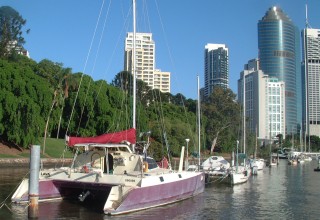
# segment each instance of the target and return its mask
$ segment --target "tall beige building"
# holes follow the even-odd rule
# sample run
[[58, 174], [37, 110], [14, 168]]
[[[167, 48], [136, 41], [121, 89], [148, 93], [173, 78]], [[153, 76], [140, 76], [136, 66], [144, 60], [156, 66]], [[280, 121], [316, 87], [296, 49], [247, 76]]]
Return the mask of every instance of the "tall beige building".
[[[158, 89], [163, 92], [170, 92], [170, 72], [161, 72], [160, 70], [156, 70], [155, 65], [155, 43], [152, 38], [152, 33], [136, 33], [136, 73], [137, 79], [143, 80], [146, 83], [153, 89]], [[133, 33], [131, 32], [127, 34], [125, 41], [125, 58], [124, 69], [127, 71], [133, 72], [132, 67], [133, 69], [132, 63], [133, 57]]]
[[161, 70], [157, 69], [154, 72], [154, 89], [158, 89], [162, 92], [166, 93], [170, 93], [170, 72], [161, 72]]

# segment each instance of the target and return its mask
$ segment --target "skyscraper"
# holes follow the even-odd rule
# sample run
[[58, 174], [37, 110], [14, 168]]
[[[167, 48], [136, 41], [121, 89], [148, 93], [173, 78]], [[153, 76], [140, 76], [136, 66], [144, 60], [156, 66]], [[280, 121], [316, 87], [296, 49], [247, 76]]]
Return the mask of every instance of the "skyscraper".
[[215, 86], [219, 86], [223, 88], [229, 88], [229, 64], [228, 49], [226, 45], [224, 44], [207, 44], [205, 47], [205, 60], [204, 75], [205, 75], [204, 79], [205, 83], [204, 92], [204, 96], [207, 97], [211, 94]]
[[[158, 89], [163, 92], [170, 92], [170, 72], [161, 72], [160, 70], [156, 70], [155, 65], [155, 43], [152, 38], [152, 33], [136, 33], [136, 73], [137, 79], [143, 80], [145, 82], [153, 89]], [[133, 72], [132, 69], [133, 68], [132, 64], [133, 58], [132, 59], [133, 39], [133, 33], [127, 33], [127, 36], [125, 40], [125, 56], [124, 69], [127, 71]]]
[[261, 70], [270, 77], [275, 77], [284, 82], [285, 84], [285, 99], [286, 133], [297, 132], [297, 125], [301, 123], [301, 113], [298, 104], [301, 106], [301, 87], [297, 79], [301, 79], [301, 69], [299, 68], [299, 61], [300, 57], [299, 52], [299, 43], [300, 41], [298, 28], [293, 23], [289, 17], [278, 7], [272, 7], [267, 11], [265, 15], [258, 23], [258, 43], [260, 66]]
[[244, 69], [240, 74], [240, 78], [238, 81], [238, 99], [239, 103], [244, 104], [244, 98], [245, 100], [245, 105], [246, 117], [248, 120], [246, 123], [246, 127], [253, 133], [257, 132], [258, 138], [261, 140], [269, 140], [275, 138], [278, 134], [282, 134], [285, 138], [285, 103], [284, 82], [279, 81], [277, 78], [269, 76], [263, 73], [263, 71], [259, 69], [259, 59], [252, 59], [246, 64]]
[[304, 78], [303, 79], [304, 84], [303, 85], [304, 89], [303, 98], [304, 107], [305, 105], [307, 107], [303, 109], [303, 121], [306, 127], [306, 133], [309, 135], [315, 135], [320, 136], [320, 29], [305, 28], [302, 32], [303, 46], [302, 54], [303, 52], [302, 69]]

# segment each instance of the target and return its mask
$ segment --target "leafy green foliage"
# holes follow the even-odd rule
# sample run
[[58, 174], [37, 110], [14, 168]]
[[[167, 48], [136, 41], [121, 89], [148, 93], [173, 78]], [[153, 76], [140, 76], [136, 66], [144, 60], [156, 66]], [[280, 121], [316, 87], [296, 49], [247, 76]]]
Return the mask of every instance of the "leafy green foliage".
[[216, 147], [223, 149], [223, 151], [229, 152], [233, 150], [236, 146], [236, 142], [239, 138], [240, 126], [241, 117], [240, 116], [240, 106], [235, 100], [235, 94], [229, 89], [224, 89], [216, 87], [213, 92], [204, 102], [202, 106], [203, 114], [208, 118], [207, 122], [205, 126], [205, 130], [207, 135], [207, 146], [211, 147], [213, 141], [216, 137]]
[[[26, 24], [26, 20], [21, 17], [19, 13], [12, 8], [8, 6], [3, 6], [1, 7], [0, 8], [0, 57], [8, 57], [13, 54], [15, 54], [17, 50], [21, 50], [22, 46], [25, 42], [25, 41], [22, 35], [22, 27]], [[29, 30], [27, 30], [28, 34]]]
[[[78, 73], [72, 73], [70, 68], [64, 68], [62, 64], [43, 59], [39, 64], [20, 55], [14, 60], [0, 59], [0, 138], [26, 148], [31, 144], [41, 142], [47, 130], [48, 137], [56, 137], [63, 138], [65, 134], [81, 136], [93, 136], [127, 129], [132, 126], [132, 96], [130, 92], [132, 76], [127, 72], [121, 72], [116, 75], [113, 85], [109, 85], [103, 80], [93, 81], [92, 77]], [[181, 146], [186, 146], [186, 138], [190, 139], [189, 146], [189, 153], [198, 150], [197, 123], [197, 102], [191, 99], [187, 99], [181, 94], [173, 95], [150, 89], [144, 82], [138, 80], [137, 87], [137, 133], [151, 131], [151, 144], [149, 151], [156, 159], [160, 159], [168, 153], [172, 156], [180, 156]], [[201, 134], [203, 144], [209, 148], [218, 131], [219, 132], [217, 146], [226, 152], [230, 152], [234, 147], [239, 134], [240, 112], [240, 106], [234, 101], [235, 96], [230, 90], [216, 90], [213, 95], [202, 103]], [[81, 81], [81, 87], [78, 89]]]
[[[46, 103], [48, 103], [46, 97], [50, 97], [51, 95], [47, 88], [51, 86], [42, 78], [34, 74], [33, 70], [28, 65], [24, 65], [20, 63], [5, 61], [7, 60], [0, 60], [1, 71], [0, 72], [0, 109], [2, 109], [0, 115], [0, 125], [1, 137], [6, 140], [24, 146], [34, 142], [40, 133], [40, 129], [42, 129], [44, 124], [43, 118], [46, 112]], [[32, 67], [34, 63], [30, 61], [30, 62]]]

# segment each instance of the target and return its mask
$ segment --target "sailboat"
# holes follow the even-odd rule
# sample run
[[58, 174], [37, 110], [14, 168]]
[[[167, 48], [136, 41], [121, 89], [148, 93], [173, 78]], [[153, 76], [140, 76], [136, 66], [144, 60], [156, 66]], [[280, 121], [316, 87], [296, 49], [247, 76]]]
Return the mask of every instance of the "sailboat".
[[[237, 146], [236, 161], [236, 165], [230, 168], [232, 169], [229, 172], [229, 180], [231, 185], [235, 185], [240, 184], [247, 182], [251, 172], [244, 159], [244, 161], [243, 165], [239, 165], [239, 156], [238, 149], [239, 141], [237, 141]], [[241, 154], [245, 156], [245, 153]]]
[[251, 171], [252, 175], [257, 175], [259, 170], [263, 170], [263, 169], [265, 166], [265, 162], [263, 158], [257, 158], [257, 127], [256, 130], [255, 145], [254, 158], [250, 160]]
[[231, 185], [235, 185], [247, 182], [248, 179], [251, 173], [249, 167], [246, 162], [246, 132], [245, 127], [246, 129], [245, 122], [246, 118], [245, 111], [245, 75], [243, 75], [243, 124], [243, 152], [241, 155], [243, 158], [243, 164], [239, 165], [239, 142], [237, 139], [236, 152], [236, 162], [235, 166], [232, 166], [229, 172], [229, 180]]
[[[66, 144], [76, 152], [70, 167], [64, 167], [40, 170], [39, 177], [39, 202], [51, 200], [70, 199], [74, 199], [87, 204], [95, 204], [101, 208], [105, 214], [116, 215], [132, 212], [177, 202], [194, 196], [203, 192], [205, 183], [205, 177], [203, 173], [198, 171], [183, 171], [181, 165], [178, 171], [168, 169], [160, 168], [152, 157], [147, 156], [147, 151], [150, 144], [149, 137], [143, 148], [143, 154], [139, 154], [135, 149], [136, 141], [136, 135], [135, 122], [133, 122], [133, 128], [128, 130], [102, 135], [95, 137], [72, 137], [66, 136]], [[29, 181], [26, 177], [21, 183], [11, 198], [14, 203], [27, 203], [29, 199], [28, 193]], [[135, 68], [133, 68], [134, 79], [133, 94], [134, 101], [133, 120], [135, 120]], [[182, 148], [181, 159], [183, 162], [183, 152], [184, 148]], [[136, 2], [133, 0], [133, 9], [134, 11]], [[135, 47], [132, 54], [135, 60]], [[135, 36], [135, 18], [134, 20], [134, 38]]]

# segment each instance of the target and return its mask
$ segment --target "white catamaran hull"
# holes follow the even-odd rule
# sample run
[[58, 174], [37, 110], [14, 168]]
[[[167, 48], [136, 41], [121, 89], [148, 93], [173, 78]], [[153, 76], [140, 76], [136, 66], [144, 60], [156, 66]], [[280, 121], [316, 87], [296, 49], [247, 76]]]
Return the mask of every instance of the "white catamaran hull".
[[[82, 173], [73, 173], [69, 175], [68, 169], [61, 169], [57, 170], [49, 169], [41, 171], [39, 183], [39, 202], [66, 198], [67, 199], [77, 199], [84, 201], [101, 203], [104, 213], [113, 215], [131, 212], [176, 202], [196, 195], [204, 191], [204, 184], [205, 178], [203, 173], [199, 172], [181, 172], [177, 173], [173, 172], [160, 175], [150, 176], [146, 175], [142, 178], [137, 176], [123, 175], [105, 175], [100, 172]], [[12, 201], [16, 203], [25, 203], [29, 201], [28, 192], [29, 183], [28, 179], [24, 179], [12, 197]]]

